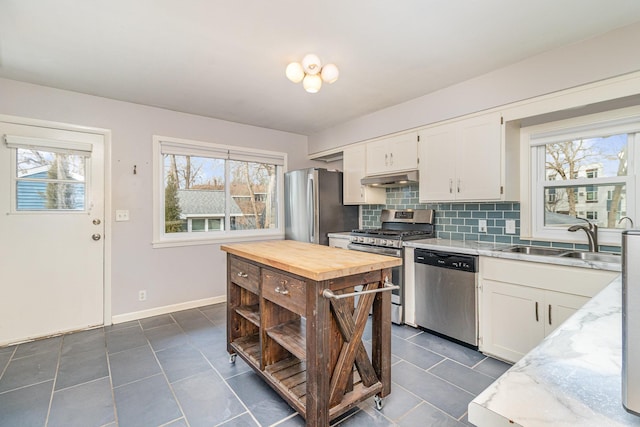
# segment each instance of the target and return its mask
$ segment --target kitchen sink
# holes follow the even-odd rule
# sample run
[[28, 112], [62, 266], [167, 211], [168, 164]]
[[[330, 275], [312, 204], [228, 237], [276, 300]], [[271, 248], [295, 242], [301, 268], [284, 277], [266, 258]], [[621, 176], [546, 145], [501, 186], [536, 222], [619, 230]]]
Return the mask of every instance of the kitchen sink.
[[530, 246], [523, 246], [514, 246], [506, 248], [501, 250], [503, 252], [520, 253], [530, 255], [555, 256], [563, 255], [566, 251], [566, 249], [553, 248]]
[[621, 263], [621, 257], [619, 254], [607, 253], [594, 252], [576, 251], [572, 251], [559, 255], [563, 257], [575, 258], [587, 261], [595, 261], [615, 263]]

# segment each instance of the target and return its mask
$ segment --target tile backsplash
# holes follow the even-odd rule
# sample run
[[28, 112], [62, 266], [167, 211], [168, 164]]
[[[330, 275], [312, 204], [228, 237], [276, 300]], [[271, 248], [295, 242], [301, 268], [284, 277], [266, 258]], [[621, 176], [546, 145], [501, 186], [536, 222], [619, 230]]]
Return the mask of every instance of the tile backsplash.
[[[588, 250], [587, 244], [572, 244], [568, 243], [524, 240], [520, 240], [520, 202], [512, 202], [480, 203], [475, 202], [465, 203], [420, 203], [417, 184], [404, 187], [386, 189], [386, 205], [362, 205], [362, 224], [364, 228], [375, 228], [380, 227], [380, 210], [385, 209], [434, 209], [436, 213], [436, 227], [437, 237], [445, 239], [474, 241], [545, 246], [582, 250]], [[516, 227], [515, 234], [505, 234], [505, 222], [509, 219], [515, 220]], [[620, 246], [600, 246], [600, 251], [620, 252]], [[487, 221], [487, 231], [480, 233], [478, 227], [478, 222], [481, 218]]]

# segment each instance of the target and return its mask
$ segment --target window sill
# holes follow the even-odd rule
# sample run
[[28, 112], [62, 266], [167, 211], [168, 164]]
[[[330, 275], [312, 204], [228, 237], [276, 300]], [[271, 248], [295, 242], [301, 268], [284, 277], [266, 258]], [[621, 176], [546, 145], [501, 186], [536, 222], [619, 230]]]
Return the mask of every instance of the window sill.
[[187, 238], [183, 237], [169, 238], [152, 241], [152, 248], [156, 249], [165, 248], [190, 246], [203, 245], [217, 245], [227, 243], [249, 242], [253, 241], [274, 240], [284, 240], [284, 232], [274, 232], [270, 233], [253, 234], [229, 235], [214, 237], [208, 236], [200, 238], [191, 237]]

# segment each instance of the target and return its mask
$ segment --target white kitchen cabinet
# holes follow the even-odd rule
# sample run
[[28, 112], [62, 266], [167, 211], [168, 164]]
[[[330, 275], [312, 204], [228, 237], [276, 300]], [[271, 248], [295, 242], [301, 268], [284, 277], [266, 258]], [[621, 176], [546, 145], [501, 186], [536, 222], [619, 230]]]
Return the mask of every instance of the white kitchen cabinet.
[[540, 341], [579, 309], [594, 295], [606, 286], [619, 273], [609, 271], [485, 257], [480, 257], [480, 266], [479, 326], [480, 334], [480, 351], [514, 363], [540, 343]]
[[377, 175], [389, 173], [414, 170], [418, 169], [418, 136], [417, 132], [410, 132], [366, 143], [366, 175]]
[[386, 192], [385, 188], [378, 188], [362, 185], [361, 180], [366, 174], [366, 146], [363, 144], [351, 147], [347, 147], [343, 151], [343, 204], [348, 205], [371, 204], [386, 204]]
[[[450, 201], [517, 200], [518, 175], [507, 170], [507, 160], [510, 166], [518, 165], [517, 149], [518, 141], [510, 140], [506, 152], [505, 132], [500, 113], [491, 113], [428, 128], [421, 131], [418, 147], [420, 162], [419, 170], [420, 174], [419, 197], [421, 202]], [[506, 174], [511, 172], [507, 183]]]
[[518, 360], [537, 345], [559, 325], [587, 302], [589, 298], [581, 296], [488, 280], [484, 280], [482, 285], [483, 317], [482, 322], [488, 326], [483, 330], [481, 351], [514, 362]]

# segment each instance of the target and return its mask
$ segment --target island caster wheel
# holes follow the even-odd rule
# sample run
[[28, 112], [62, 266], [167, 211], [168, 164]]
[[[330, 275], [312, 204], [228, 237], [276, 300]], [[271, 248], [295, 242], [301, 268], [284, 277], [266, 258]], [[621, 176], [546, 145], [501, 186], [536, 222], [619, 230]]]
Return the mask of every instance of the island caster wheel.
[[229, 357], [229, 363], [231, 364], [235, 364], [236, 358], [237, 355], [235, 354], [231, 354]]
[[379, 412], [382, 409], [383, 405], [383, 398], [382, 398], [377, 395], [375, 395], [374, 398], [376, 408]]

